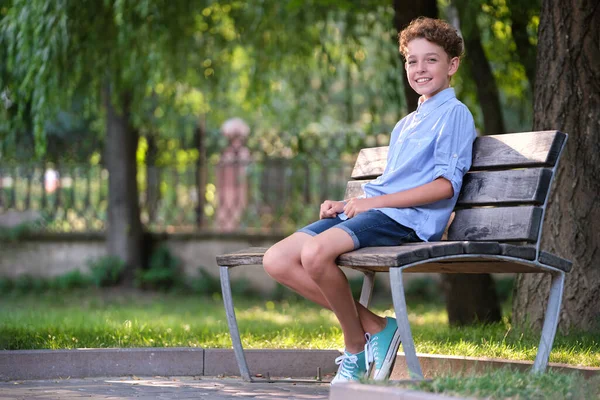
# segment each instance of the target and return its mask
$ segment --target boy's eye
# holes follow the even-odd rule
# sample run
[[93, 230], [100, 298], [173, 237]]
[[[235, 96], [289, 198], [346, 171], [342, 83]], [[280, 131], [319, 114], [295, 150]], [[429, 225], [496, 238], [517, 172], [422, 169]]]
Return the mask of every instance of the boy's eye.
[[435, 58], [429, 58], [428, 61], [431, 62], [435, 62], [438, 60]]
[[413, 60], [409, 60], [408, 63], [410, 65], [415, 64], [415, 61]]

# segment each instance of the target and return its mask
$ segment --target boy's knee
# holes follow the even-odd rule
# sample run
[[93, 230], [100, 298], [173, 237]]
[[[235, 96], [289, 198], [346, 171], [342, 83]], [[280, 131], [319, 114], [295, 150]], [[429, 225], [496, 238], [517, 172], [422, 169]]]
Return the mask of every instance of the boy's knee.
[[301, 254], [301, 262], [304, 269], [313, 280], [319, 280], [322, 275], [328, 256], [324, 245], [320, 242], [314, 239], [309, 241], [303, 246]]
[[273, 278], [277, 280], [277, 278], [283, 275], [283, 271], [285, 263], [283, 261], [284, 254], [275, 246], [273, 246], [266, 251], [263, 257], [263, 267], [266, 272]]

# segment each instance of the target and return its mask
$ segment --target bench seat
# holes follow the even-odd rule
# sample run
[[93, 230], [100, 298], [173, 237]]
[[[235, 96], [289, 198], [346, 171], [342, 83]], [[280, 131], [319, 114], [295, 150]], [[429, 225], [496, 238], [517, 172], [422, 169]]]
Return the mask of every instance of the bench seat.
[[[536, 247], [531, 245], [517, 245], [495, 242], [461, 241], [439, 241], [441, 242], [415, 243], [386, 247], [368, 247], [343, 254], [338, 259], [338, 265], [363, 271], [386, 272], [393, 267], [400, 267], [415, 263], [424, 262], [403, 270], [405, 273], [418, 272], [463, 273], [502, 273], [511, 272], [518, 273], [539, 272], [540, 268], [549, 267], [569, 272], [572, 266], [572, 262], [541, 250], [536, 264]], [[253, 247], [217, 257], [218, 265], [231, 267], [247, 265], [262, 265], [263, 254], [268, 248]], [[467, 254], [470, 257], [460, 257]]]

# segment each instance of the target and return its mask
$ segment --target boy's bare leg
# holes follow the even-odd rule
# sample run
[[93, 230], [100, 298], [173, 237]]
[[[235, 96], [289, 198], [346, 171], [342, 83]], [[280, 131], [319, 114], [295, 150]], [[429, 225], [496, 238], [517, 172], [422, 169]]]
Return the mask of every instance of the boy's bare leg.
[[[331, 306], [315, 282], [308, 274], [301, 263], [301, 255], [302, 247], [313, 237], [305, 233], [297, 232], [277, 243], [268, 250], [263, 261], [266, 272], [270, 275], [277, 281], [293, 290], [305, 298], [331, 310]], [[359, 303], [354, 302], [364, 331], [374, 334], [378, 332], [384, 328], [386, 322], [384, 318], [380, 317]]]
[[347, 232], [334, 227], [310, 239], [302, 246], [301, 255], [301, 263], [305, 270], [319, 288], [340, 323], [344, 336], [346, 350], [352, 353], [358, 353], [362, 351], [365, 343], [364, 330], [360, 320], [357, 307], [351, 292], [347, 278], [335, 261], [340, 254], [353, 250], [354, 246], [353, 240]]

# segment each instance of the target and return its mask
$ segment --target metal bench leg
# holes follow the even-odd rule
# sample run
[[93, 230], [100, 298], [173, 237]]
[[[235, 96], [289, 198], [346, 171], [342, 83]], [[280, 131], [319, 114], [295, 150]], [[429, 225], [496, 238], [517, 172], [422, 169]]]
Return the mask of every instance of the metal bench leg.
[[403, 348], [409, 372], [411, 379], [419, 380], [423, 380], [423, 375], [419, 361], [417, 357], [411, 332], [409, 323], [402, 278], [402, 272], [400, 268], [390, 268], [390, 283], [392, 294], [394, 307]]
[[363, 281], [361, 293], [359, 302], [365, 307], [368, 308], [370, 304], [374, 285], [375, 281], [375, 272], [366, 271], [363, 272], [364, 276]]
[[565, 275], [563, 271], [553, 273], [544, 322], [542, 330], [540, 343], [534, 364], [532, 368], [533, 373], [544, 372], [548, 363], [550, 354], [557, 329], [564, 286]]
[[223, 298], [230, 334], [233, 348], [240, 372], [242, 379], [246, 381], [252, 381], [249, 371], [242, 345], [237, 322], [233, 303], [229, 272], [229, 267], [224, 266], [220, 266], [220, 278]]

